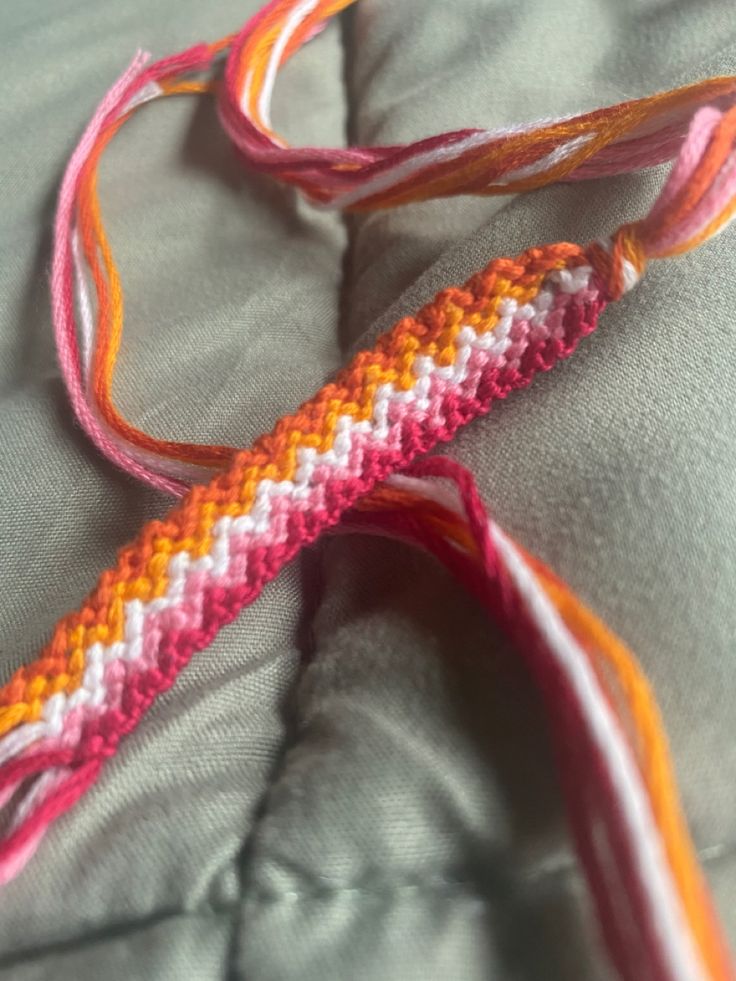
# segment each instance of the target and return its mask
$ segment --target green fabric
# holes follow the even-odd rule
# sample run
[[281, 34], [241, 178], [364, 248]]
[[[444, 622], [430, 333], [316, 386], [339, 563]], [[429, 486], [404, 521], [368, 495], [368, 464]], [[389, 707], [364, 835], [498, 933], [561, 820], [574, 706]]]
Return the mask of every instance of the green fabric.
[[[385, 543], [355, 540], [323, 543], [293, 565], [196, 660], [123, 747], [89, 795], [53, 829], [23, 876], [3, 890], [0, 908], [0, 976], [14, 979], [172, 979], [474, 981], [491, 978], [568, 980], [609, 978], [569, 841], [538, 701], [513, 656], [470, 601], [430, 560]], [[638, 653], [661, 700], [691, 826], [728, 930], [736, 943], [736, 749], [733, 743], [736, 524], [733, 324], [734, 230], [691, 256], [656, 266], [572, 359], [462, 433], [449, 450], [476, 472], [484, 496], [502, 525], [565, 577]], [[343, 221], [244, 171], [221, 133], [210, 100], [187, 98], [147, 107], [118, 136], [104, 161], [100, 197], [126, 288], [126, 333], [117, 394], [132, 419], [162, 436], [246, 444], [315, 390], [350, 350], [494, 256], [553, 239], [589, 240], [644, 212], [661, 181], [661, 172], [552, 189], [521, 198], [443, 201]], [[30, 1], [0, 6], [0, 43], [5, 77], [0, 175], [0, 468], [0, 645], [3, 678], [38, 650], [58, 617], [75, 604], [144, 519], [163, 512], [167, 502], [110, 468], [88, 445], [72, 418], [54, 360], [46, 285], [54, 198], [64, 163], [93, 106], [139, 45], [162, 55], [233, 30], [256, 3]], [[504, 0], [363, 0], [300, 53], [276, 84], [275, 124], [294, 143], [395, 142], [462, 125], [492, 126], [591, 108], [736, 68], [736, 34], [729, 0], [700, 3]]]

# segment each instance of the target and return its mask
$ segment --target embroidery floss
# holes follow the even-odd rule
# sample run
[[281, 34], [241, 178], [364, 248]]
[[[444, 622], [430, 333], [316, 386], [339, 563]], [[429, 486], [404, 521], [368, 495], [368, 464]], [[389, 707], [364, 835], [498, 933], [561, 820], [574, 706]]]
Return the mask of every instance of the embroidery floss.
[[[278, 67], [351, 0], [273, 0], [236, 35], [149, 65], [140, 54], [103, 100], [70, 161], [60, 192], [52, 273], [52, 307], [59, 359], [75, 413], [100, 451], [129, 473], [183, 499], [165, 519], [150, 522], [103, 575], [80, 608], [64, 617], [38, 660], [18, 671], [0, 692], [0, 804], [21, 798], [0, 848], [0, 879], [7, 880], [29, 859], [49, 825], [82, 795], [158, 694], [168, 688], [194, 652], [203, 648], [304, 545], [337, 526], [376, 530], [424, 545], [450, 567], [516, 641], [545, 697], [559, 752], [576, 840], [612, 957], [624, 978], [722, 979], [734, 976], [679, 809], [656, 708], [634, 659], [548, 570], [517, 547], [487, 516], [468, 475], [447, 461], [412, 462], [564, 357], [593, 329], [606, 305], [636, 285], [649, 259], [670, 256], [700, 244], [730, 221], [736, 207], [736, 79], [721, 78], [572, 118], [494, 132], [463, 130], [400, 147], [291, 149], [270, 129], [269, 105]], [[247, 451], [157, 440], [132, 426], [116, 411], [110, 391], [123, 323], [122, 288], [96, 203], [95, 170], [102, 151], [129, 113], [153, 98], [212, 87], [189, 77], [229, 49], [218, 104], [223, 124], [248, 165], [297, 186], [319, 205], [356, 208], [383, 207], [443, 194], [502, 193], [625, 171], [679, 156], [663, 191], [647, 217], [590, 246], [560, 243], [531, 248], [516, 258], [496, 258], [463, 286], [447, 288], [415, 316], [405, 318]]]
[[[543, 564], [515, 545], [486, 512], [470, 474], [455, 462], [436, 456], [413, 464], [362, 499], [336, 530], [370, 530], [422, 546], [448, 566], [514, 642], [542, 693], [556, 744], [573, 831], [598, 910], [599, 921], [621, 977], [731, 977], [728, 954], [677, 801], [674, 779], [656, 703], [635, 658]], [[693, 946], [678, 944], [691, 932]], [[638, 734], [632, 744], [626, 737], [627, 730]], [[698, 963], [700, 953], [707, 973]]]
[[[132, 730], [157, 694], [169, 687], [194, 651], [201, 649], [294, 555], [381, 481], [438, 443], [451, 438], [457, 428], [573, 351], [580, 338], [593, 329], [610, 293], [633, 278], [636, 235], [628, 228], [608, 250], [563, 244], [532, 249], [515, 260], [497, 259], [460, 289], [447, 289], [415, 318], [405, 318], [370, 351], [362, 352], [295, 415], [287, 417], [206, 486], [196, 485], [164, 521], [151, 521], [104, 575], [81, 609], [63, 618], [38, 662], [19, 671], [0, 694], [0, 793], [10, 795], [28, 778], [39, 777], [0, 848], [0, 873], [8, 878], [27, 860], [49, 823], [70, 806], [94, 779], [123, 736]], [[703, 976], [689, 971], [661, 975], [678, 978]], [[610, 278], [608, 286], [595, 264]]]
[[[736, 79], [718, 78], [571, 118], [508, 128], [502, 131], [461, 130], [401, 147], [291, 148], [270, 129], [270, 101], [279, 66], [322, 27], [326, 19], [353, 1], [275, 0], [250, 20], [240, 33], [211, 45], [201, 45], [147, 67], [139, 55], [97, 111], [67, 169], [57, 215], [52, 283], [54, 322], [59, 356], [76, 415], [89, 436], [109, 459], [161, 490], [181, 496], [189, 486], [232, 460], [237, 448], [157, 440], [124, 420], [112, 401], [112, 381], [123, 328], [123, 290], [102, 222], [96, 194], [96, 168], [99, 157], [119, 127], [141, 104], [166, 95], [213, 90], [211, 84], [187, 79], [228, 50], [224, 80], [218, 91], [219, 116], [247, 165], [300, 188], [315, 202], [325, 206], [358, 209], [389, 206], [446, 194], [498, 194], [531, 189], [558, 180], [575, 180], [619, 173], [665, 161], [676, 153], [694, 113], [706, 103], [713, 103], [700, 125], [703, 153], [709, 140], [708, 127], [718, 128], [721, 147], [729, 145], [728, 126], [718, 111], [736, 102]], [[633, 283], [644, 257], [674, 254], [673, 250], [693, 247], [682, 224], [670, 226], [670, 243], [642, 237], [644, 226], [640, 222], [636, 242], [622, 229], [619, 238], [623, 271]], [[701, 212], [712, 220], [726, 220], [716, 213], [718, 201], [729, 196], [704, 167], [696, 167], [700, 180], [712, 185], [711, 198], [701, 201]], [[670, 205], [666, 195], [646, 222], [657, 225]], [[687, 199], [680, 205], [696, 226], [702, 217]], [[698, 155], [698, 145], [693, 132], [682, 160]], [[612, 299], [619, 297], [624, 283], [610, 283]], [[96, 301], [89, 295], [86, 266], [95, 288]], [[682, 162], [682, 180], [697, 188]], [[609, 264], [599, 248], [595, 254], [598, 266]], [[76, 326], [72, 299], [76, 291], [79, 321]], [[712, 233], [701, 223], [703, 238]]]
[[384, 207], [450, 194], [503, 194], [526, 191], [560, 180], [575, 180], [619, 174], [666, 161], [676, 155], [693, 113], [707, 103], [723, 108], [734, 104], [736, 78], [721, 77], [577, 116], [492, 130], [464, 129], [397, 147], [353, 147], [345, 149], [290, 148], [270, 127], [270, 102], [278, 69], [304, 42], [323, 20], [355, 1], [275, 0], [244, 26], [231, 41], [219, 103], [222, 123], [250, 166], [297, 186], [313, 199], [340, 208], [367, 208]]

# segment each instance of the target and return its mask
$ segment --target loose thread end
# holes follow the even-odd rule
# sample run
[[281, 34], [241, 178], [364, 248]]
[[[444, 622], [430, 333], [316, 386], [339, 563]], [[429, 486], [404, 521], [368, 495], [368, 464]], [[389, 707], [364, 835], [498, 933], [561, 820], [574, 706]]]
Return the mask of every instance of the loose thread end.
[[618, 299], [636, 284], [643, 274], [649, 259], [675, 256], [696, 248], [723, 230], [736, 215], [736, 106], [724, 112], [710, 106], [698, 111], [693, 118], [688, 134], [662, 191], [645, 219], [620, 227], [610, 239], [593, 243], [588, 250], [590, 261], [605, 283], [612, 299]]

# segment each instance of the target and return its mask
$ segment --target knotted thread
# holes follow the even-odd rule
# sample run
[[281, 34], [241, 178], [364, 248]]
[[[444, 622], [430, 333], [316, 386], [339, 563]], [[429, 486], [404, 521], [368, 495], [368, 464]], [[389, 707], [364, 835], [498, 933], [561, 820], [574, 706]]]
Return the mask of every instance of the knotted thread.
[[641, 220], [622, 226], [608, 242], [595, 243], [587, 249], [593, 265], [607, 284], [611, 299], [618, 299], [635, 285], [642, 276], [649, 259], [674, 256], [695, 248], [725, 228], [736, 212], [736, 106], [724, 113], [710, 106], [701, 109], [695, 114], [685, 142], [669, 177], [649, 214]]
[[[104, 100], [70, 161], [59, 197], [52, 278], [53, 314], [60, 362], [76, 414], [102, 453], [136, 476], [185, 499], [162, 520], [150, 522], [102, 576], [81, 607], [62, 618], [37, 662], [20, 669], [0, 692], [0, 803], [20, 792], [21, 802], [0, 845], [0, 879], [10, 878], [30, 858], [48, 826], [94, 782], [106, 760], [180, 671], [296, 553], [363, 500], [362, 519], [373, 508], [373, 523], [423, 543], [463, 578], [519, 644], [550, 700], [550, 715], [565, 756], [566, 785], [578, 846], [611, 953], [624, 978], [640, 981], [642, 974], [667, 981], [733, 978], [729, 960], [677, 808], [650, 696], [622, 646], [593, 623], [561, 583], [493, 526], [465, 477], [430, 461], [413, 471], [417, 477], [453, 477], [462, 499], [423, 485], [424, 504], [412, 503], [406, 485], [393, 485], [393, 497], [377, 487], [512, 392], [572, 353], [607, 305], [636, 283], [648, 260], [691, 249], [724, 226], [734, 213], [734, 79], [718, 79], [570, 119], [500, 131], [463, 130], [400, 147], [292, 150], [270, 130], [269, 101], [278, 67], [349, 0], [273, 0], [237, 36], [150, 65], [140, 55]], [[219, 102], [222, 121], [248, 164], [300, 188], [319, 204], [341, 207], [382, 207], [441, 194], [521, 192], [554, 181], [618, 173], [663, 161], [682, 149], [664, 190], [647, 217], [620, 228], [605, 245], [550, 244], [493, 261], [462, 286], [449, 288], [414, 316], [405, 318], [247, 451], [159, 441], [122, 422], [111, 403], [110, 386], [122, 329], [121, 285], [95, 204], [94, 170], [102, 148], [133, 108], [158, 96], [209, 88], [187, 75], [201, 71], [230, 46]], [[206, 484], [187, 489], [205, 465], [225, 468]], [[387, 519], [385, 504], [400, 500], [403, 518]], [[684, 144], [686, 123], [704, 100], [715, 104], [696, 113]], [[600, 656], [606, 666], [592, 672], [585, 659]], [[85, 263], [94, 280], [97, 302], [88, 293]], [[608, 691], [611, 665], [621, 685]], [[643, 742], [632, 747], [628, 731]]]
[[[236, 35], [148, 66], [140, 56], [103, 102], [69, 164], [58, 206], [52, 285], [54, 323], [59, 359], [77, 418], [103, 454], [137, 478], [177, 497], [233, 460], [237, 447], [204, 445], [155, 438], [127, 420], [114, 403], [112, 385], [123, 329], [123, 289], [102, 221], [96, 189], [96, 168], [102, 152], [123, 121], [145, 102], [172, 94], [212, 91], [212, 83], [191, 79], [227, 50], [224, 79], [217, 89], [221, 120], [247, 165], [296, 186], [321, 206], [356, 208], [383, 207], [443, 194], [502, 193], [531, 189], [550, 182], [618, 173], [660, 162], [680, 149], [678, 160], [657, 202], [645, 219], [627, 223], [609, 238], [590, 245], [586, 257], [606, 285], [608, 298], [617, 300], [639, 280], [649, 260], [695, 247], [732, 217], [734, 108], [720, 109], [736, 98], [734, 78], [711, 79], [677, 90], [563, 120], [512, 127], [503, 131], [462, 130], [399, 147], [292, 148], [273, 133], [270, 123], [270, 99], [280, 65], [322, 28], [325, 19], [348, 3], [282, 0], [270, 3]], [[705, 99], [714, 100], [715, 105], [699, 109]], [[689, 134], [683, 138], [692, 113]]]
[[591, 264], [606, 285], [609, 297], [613, 300], [618, 300], [638, 283], [644, 273], [648, 259], [644, 244], [641, 239], [639, 222], [620, 227], [610, 239], [592, 243], [587, 249]]

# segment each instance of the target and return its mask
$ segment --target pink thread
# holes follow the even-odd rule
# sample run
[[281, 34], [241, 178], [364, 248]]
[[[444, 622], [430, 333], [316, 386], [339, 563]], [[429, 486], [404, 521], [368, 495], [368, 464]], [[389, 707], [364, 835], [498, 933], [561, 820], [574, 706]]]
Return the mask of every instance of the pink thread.
[[103, 129], [120, 114], [135, 92], [173, 72], [191, 71], [208, 66], [213, 58], [205, 45], [199, 45], [179, 55], [162, 59], [146, 70], [148, 55], [140, 51], [103, 99], [85, 130], [69, 161], [60, 188], [54, 230], [54, 245], [51, 273], [51, 296], [52, 316], [59, 363], [74, 411], [86, 433], [102, 453], [128, 473], [166, 493], [180, 497], [188, 488], [187, 483], [163, 476], [120, 447], [107, 431], [88, 402], [84, 391], [73, 292], [73, 259], [71, 241], [76, 192], [82, 169]]
[[[402, 508], [391, 512], [350, 511], [334, 532], [371, 531], [424, 547], [446, 565], [513, 642], [543, 696], [556, 751], [557, 761], [566, 789], [565, 797], [577, 848], [585, 868], [609, 949], [623, 977], [634, 979], [648, 978], [663, 981], [671, 979], [663, 954], [620, 807], [618, 796], [606, 763], [590, 734], [589, 724], [570, 685], [569, 679], [549, 653], [533, 616], [514, 587], [489, 535], [489, 517], [471, 474], [454, 461], [437, 455], [416, 461], [402, 472], [409, 477], [450, 480], [458, 491], [469, 528], [481, 554], [481, 568]], [[631, 910], [631, 931], [621, 929], [622, 910]], [[600, 855], [601, 830], [611, 854]]]
[[[548, 369], [555, 361], [572, 353], [581, 337], [593, 330], [605, 303], [599, 288], [587, 292], [584, 301], [578, 294], [565, 294], [564, 336], [542, 338], [529, 345], [516, 369], [489, 370], [481, 379], [468, 379], [475, 393], [464, 398], [449, 390], [444, 393], [441, 407], [421, 421], [400, 406], [401, 439], [393, 446], [365, 443], [359, 476], [327, 473], [323, 499], [320, 495], [283, 517], [286, 540], [259, 541], [243, 536], [248, 558], [233, 570], [245, 577], [239, 581], [208, 586], [197, 599], [198, 626], [190, 626], [187, 618], [156, 616], [153, 629], [147, 632], [145, 640], [152, 648], [144, 653], [144, 662], [153, 666], [125, 674], [125, 684], [118, 689], [120, 704], [102, 706], [102, 712], [86, 711], [76, 714], [73, 729], [18, 758], [9, 760], [0, 769], [0, 789], [55, 767], [82, 767], [92, 760], [100, 763], [114, 753], [121, 738], [133, 729], [158, 694], [168, 689], [194, 653], [208, 645], [222, 626], [231, 621], [244, 606], [254, 601], [264, 587], [296, 553], [324, 530], [338, 522], [343, 511], [385, 477], [437, 443], [451, 439], [459, 426], [489, 410], [493, 401], [529, 384], [536, 371]], [[77, 799], [67, 793], [65, 783], [38, 811], [51, 821]], [[17, 833], [0, 848], [0, 864], [14, 854], [20, 840]], [[42, 818], [35, 816], [33, 828], [38, 829]]]

